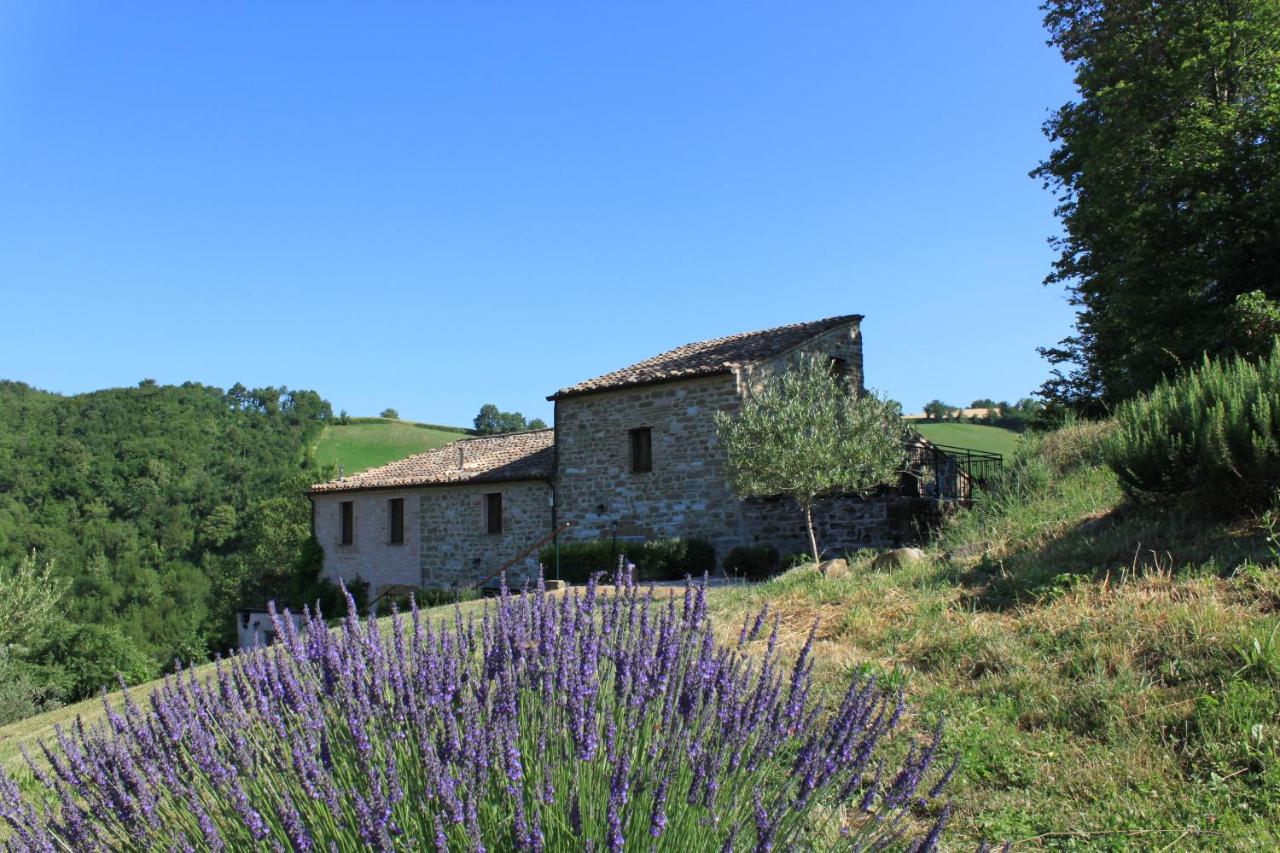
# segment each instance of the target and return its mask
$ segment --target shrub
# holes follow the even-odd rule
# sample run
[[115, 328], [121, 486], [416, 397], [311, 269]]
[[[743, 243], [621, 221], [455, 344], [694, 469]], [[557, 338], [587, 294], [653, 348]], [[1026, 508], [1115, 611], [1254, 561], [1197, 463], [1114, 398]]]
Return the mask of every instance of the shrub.
[[1116, 416], [1117, 428], [1105, 445], [1106, 459], [1131, 497], [1154, 500], [1188, 497], [1204, 507], [1238, 513], [1266, 507], [1280, 485], [1280, 349], [1275, 349], [1258, 363], [1239, 358], [1204, 361], [1199, 369], [1161, 383], [1149, 393], [1121, 406]]
[[791, 553], [782, 558], [780, 562], [780, 569], [784, 571], [799, 567], [805, 565], [812, 564], [812, 556], [807, 552], [800, 551]]
[[[616, 568], [618, 552], [613, 540], [601, 539], [561, 542], [558, 551], [558, 578], [573, 583], [584, 583], [597, 573], [603, 572], [611, 575]], [[557, 562], [556, 547], [554, 543], [543, 548], [539, 556], [546, 577], [555, 577]]]
[[[353, 601], [357, 612], [363, 613], [369, 604], [370, 583], [358, 575], [354, 580], [344, 581], [347, 596]], [[321, 612], [337, 613], [336, 608]], [[338, 586], [334, 584], [330, 584], [330, 590]], [[340, 587], [337, 594], [342, 595]]]
[[432, 608], [479, 599], [483, 596], [480, 590], [472, 588], [451, 589], [443, 588], [424, 588], [416, 591], [411, 595], [388, 596], [378, 602], [378, 615], [391, 615], [393, 608], [402, 613], [409, 612], [415, 603], [419, 608]]
[[716, 553], [714, 545], [708, 540], [700, 538], [691, 538], [686, 541], [685, 563], [690, 574], [696, 577], [715, 570], [716, 566]]
[[858, 675], [837, 705], [823, 707], [811, 694], [813, 630], [793, 666], [778, 659], [778, 619], [759, 662], [741, 650], [768, 629], [765, 612], [744, 622], [736, 648], [717, 644], [701, 589], [690, 586], [660, 603], [625, 579], [619, 595], [597, 600], [594, 584], [582, 596], [505, 595], [480, 618], [441, 624], [418, 617], [393, 619], [388, 636], [375, 620], [361, 622], [352, 611], [339, 632], [314, 619], [301, 635], [284, 619], [276, 646], [235, 656], [202, 682], [191, 672], [171, 679], [152, 695], [147, 713], [127, 699], [123, 712], [107, 707], [107, 721], [59, 733], [48, 771], [32, 763], [36, 791], [27, 796], [0, 770], [0, 814], [20, 849], [252, 849], [673, 849], [813, 849], [843, 835], [842, 846], [876, 849], [891, 844], [918, 819], [928, 827], [916, 850], [933, 849], [950, 810], [937, 800], [952, 771], [938, 765], [941, 729], [889, 765], [882, 746], [903, 715], [903, 701]]
[[58, 707], [57, 688], [49, 674], [41, 671], [38, 667], [11, 660], [4, 650], [0, 650], [0, 727], [44, 711]]
[[[585, 583], [592, 575], [602, 572], [611, 577], [616, 570], [620, 555], [635, 566], [636, 577], [641, 581], [682, 579], [687, 575], [699, 576], [715, 569], [715, 545], [704, 539], [695, 538], [685, 539], [670, 537], [638, 542], [599, 539], [565, 542], [559, 546], [559, 578], [574, 583]], [[543, 547], [539, 557], [545, 574], [554, 577], [556, 561], [555, 545]]]
[[738, 546], [730, 550], [722, 564], [727, 573], [738, 575], [751, 580], [763, 579], [777, 572], [780, 567], [780, 555], [777, 549], [771, 545]]
[[69, 699], [78, 700], [93, 697], [104, 688], [115, 689], [121, 679], [130, 684], [142, 683], [156, 676], [156, 669], [151, 659], [115, 627], [87, 624], [67, 624], [54, 631], [49, 647], [42, 652], [49, 660], [59, 662], [65, 677], [65, 688]]

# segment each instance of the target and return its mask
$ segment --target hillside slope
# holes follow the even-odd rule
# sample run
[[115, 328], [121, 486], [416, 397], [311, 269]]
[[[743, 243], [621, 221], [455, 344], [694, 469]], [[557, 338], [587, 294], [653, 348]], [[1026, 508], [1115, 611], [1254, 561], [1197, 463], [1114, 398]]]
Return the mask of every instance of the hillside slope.
[[[10, 673], [0, 687], [17, 682], [10, 672], [19, 663], [42, 690], [23, 701], [64, 701], [92, 695], [120, 669], [132, 679], [148, 677], [176, 657], [203, 657], [233, 637], [233, 612], [264, 563], [280, 569], [271, 545], [287, 552], [294, 531], [305, 537], [308, 523], [284, 524], [285, 509], [307, 508], [301, 489], [318, 475], [306, 453], [330, 415], [330, 405], [315, 392], [277, 387], [224, 389], [193, 383], [167, 387], [146, 379], [137, 386], [66, 396], [41, 391], [17, 382], [0, 381], [0, 574], [33, 553], [37, 561], [54, 565], [56, 578], [69, 588], [56, 609], [58, 619], [0, 660]], [[10, 705], [0, 708], [0, 718], [22, 713]], [[13, 694], [0, 690], [0, 707], [13, 700]], [[269, 532], [263, 520], [277, 509]]]
[[912, 428], [929, 440], [935, 443], [1000, 454], [1004, 456], [1011, 456], [1016, 449], [1020, 438], [1019, 434], [1007, 429], [987, 425], [956, 422], [925, 422], [919, 421], [911, 424]]
[[[816, 675], [823, 690], [842, 690], [853, 671], [871, 672], [907, 693], [911, 730], [922, 735], [945, 717], [947, 746], [962, 762], [950, 789], [957, 806], [946, 849], [974, 849], [979, 839], [1010, 839], [1022, 846], [1061, 849], [1276, 849], [1280, 822], [1280, 565], [1256, 523], [1219, 523], [1190, 514], [1144, 512], [1124, 505], [1113, 475], [1097, 462], [1099, 426], [1081, 426], [1027, 441], [1010, 463], [1002, 490], [977, 509], [954, 516], [921, 562], [889, 572], [873, 570], [865, 554], [843, 576], [821, 577], [810, 567], [797, 568], [767, 583], [710, 590], [708, 600], [723, 639], [734, 642], [744, 619], [766, 606], [781, 619], [781, 644], [794, 654], [817, 618]], [[17, 744], [52, 735], [52, 725], [92, 705], [56, 711], [0, 730], [0, 764], [18, 767]], [[764, 639], [747, 646], [762, 653]]]
[[461, 428], [443, 427], [406, 421], [377, 418], [360, 418], [346, 424], [329, 423], [314, 446], [315, 461], [322, 467], [342, 467], [344, 473], [349, 475], [441, 446], [468, 435], [468, 431]]
[[982, 837], [1067, 849], [1276, 849], [1280, 822], [1280, 566], [1256, 523], [1216, 523], [1194, 514], [1140, 511], [1124, 504], [1114, 476], [1096, 461], [1098, 426], [1081, 426], [1029, 441], [1011, 461], [1003, 490], [979, 508], [953, 517], [925, 560], [891, 573], [874, 571], [863, 558], [842, 578], [821, 578], [811, 569], [793, 571], [767, 584], [717, 592], [712, 598], [715, 614], [732, 635], [745, 615], [766, 604], [780, 615], [789, 646], [799, 646], [815, 618], [820, 618], [816, 659], [827, 684], [839, 685], [851, 669], [868, 669], [905, 688], [921, 732], [945, 715], [950, 745], [963, 760], [952, 789], [958, 808], [948, 847], [971, 850]]

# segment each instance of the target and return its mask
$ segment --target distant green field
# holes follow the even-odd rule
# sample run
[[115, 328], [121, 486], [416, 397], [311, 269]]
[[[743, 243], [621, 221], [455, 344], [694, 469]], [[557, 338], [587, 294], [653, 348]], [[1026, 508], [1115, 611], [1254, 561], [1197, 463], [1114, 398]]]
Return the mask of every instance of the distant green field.
[[431, 449], [442, 446], [467, 435], [466, 430], [417, 424], [413, 422], [376, 419], [358, 419], [347, 425], [332, 424], [325, 429], [314, 449], [318, 463], [342, 466], [344, 474], [349, 475]]
[[938, 423], [916, 422], [910, 425], [928, 440], [936, 443], [995, 453], [1007, 456], [1012, 453], [1021, 437], [1011, 430], [978, 424], [944, 422]]

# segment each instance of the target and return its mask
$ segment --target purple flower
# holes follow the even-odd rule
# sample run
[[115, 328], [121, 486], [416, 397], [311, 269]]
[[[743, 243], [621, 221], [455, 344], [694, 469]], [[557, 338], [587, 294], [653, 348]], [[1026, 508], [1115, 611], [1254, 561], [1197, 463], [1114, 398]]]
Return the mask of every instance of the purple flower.
[[287, 613], [275, 616], [282, 642], [219, 661], [206, 679], [189, 670], [171, 677], [151, 695], [144, 712], [127, 697], [122, 712], [108, 706], [102, 722], [57, 730], [32, 768], [43, 806], [37, 808], [0, 772], [0, 819], [11, 845], [33, 850], [108, 847], [123, 837], [155, 849], [325, 849], [427, 847], [620, 850], [647, 826], [649, 842], [678, 848], [682, 832], [698, 831], [697, 846], [803, 849], [823, 833], [815, 802], [854, 799], [867, 816], [856, 841], [873, 847], [899, 838], [908, 809], [931, 808], [941, 816], [919, 849], [935, 846], [950, 813], [936, 801], [956, 770], [954, 762], [922, 796], [941, 753], [941, 728], [890, 768], [878, 748], [903, 714], [904, 701], [877, 688], [874, 678], [856, 679], [829, 708], [811, 697], [817, 624], [790, 669], [779, 659], [777, 615], [761, 655], [747, 652], [771, 617], [767, 609], [743, 620], [736, 646], [717, 643], [704, 586], [687, 579], [681, 600], [638, 588], [624, 560], [614, 593], [601, 597], [596, 581], [558, 598], [537, 585], [528, 594], [503, 593], [467, 616], [455, 607], [451, 623], [413, 605], [408, 620], [396, 613], [382, 626], [351, 611], [334, 632], [316, 611], [306, 610], [299, 630]]

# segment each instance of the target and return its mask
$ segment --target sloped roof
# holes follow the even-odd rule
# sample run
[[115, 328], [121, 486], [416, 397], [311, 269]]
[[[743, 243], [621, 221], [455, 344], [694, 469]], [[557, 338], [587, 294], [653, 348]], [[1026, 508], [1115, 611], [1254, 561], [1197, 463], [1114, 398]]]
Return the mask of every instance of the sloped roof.
[[308, 490], [311, 494], [369, 489], [498, 482], [550, 478], [553, 473], [554, 451], [554, 429], [544, 429], [503, 435], [461, 439], [444, 446], [340, 479], [314, 485]]
[[783, 353], [810, 338], [841, 326], [861, 321], [863, 315], [842, 315], [821, 320], [738, 334], [706, 341], [686, 344], [630, 366], [564, 388], [549, 396], [549, 400], [633, 386], [728, 373], [735, 367], [767, 359]]

